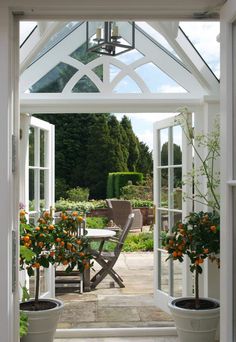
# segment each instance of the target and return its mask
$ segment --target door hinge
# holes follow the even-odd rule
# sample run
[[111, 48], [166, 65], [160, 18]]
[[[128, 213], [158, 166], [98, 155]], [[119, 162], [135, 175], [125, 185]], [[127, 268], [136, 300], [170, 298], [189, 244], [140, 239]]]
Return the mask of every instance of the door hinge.
[[16, 278], [17, 270], [17, 259], [18, 261], [17, 252], [17, 235], [15, 230], [13, 230], [12, 233], [12, 292], [14, 293], [16, 290], [17, 285], [16, 282], [17, 276]]
[[12, 138], [12, 172], [14, 173], [16, 170], [16, 137], [13, 133]]

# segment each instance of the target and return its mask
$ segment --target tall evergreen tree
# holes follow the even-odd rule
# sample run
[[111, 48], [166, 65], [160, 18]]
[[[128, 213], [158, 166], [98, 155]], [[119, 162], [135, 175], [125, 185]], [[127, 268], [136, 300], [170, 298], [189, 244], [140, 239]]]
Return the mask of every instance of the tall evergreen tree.
[[108, 125], [110, 137], [110, 148], [108, 158], [110, 159], [108, 160], [110, 172], [128, 171], [127, 165], [128, 157], [128, 152], [127, 148], [123, 143], [123, 134], [122, 128], [119, 122], [114, 115], [111, 115], [108, 121]]
[[128, 159], [128, 167], [129, 171], [136, 171], [136, 167], [139, 156], [138, 140], [134, 133], [132, 129], [131, 121], [129, 120], [127, 116], [123, 116], [122, 121], [121, 119], [121, 124], [126, 134], [128, 141], [128, 154], [129, 152]]
[[141, 142], [139, 142], [139, 157], [137, 163], [136, 168], [138, 172], [142, 172], [143, 174], [147, 174], [151, 175], [153, 172], [153, 165], [152, 154], [149, 150], [149, 148], [145, 143]]
[[85, 173], [85, 181], [86, 185], [90, 190], [90, 198], [104, 198], [105, 196], [107, 177], [109, 172], [108, 161], [107, 156], [109, 155], [110, 147], [110, 138], [107, 118], [103, 115], [98, 115], [94, 123], [90, 128], [87, 150], [87, 163]]

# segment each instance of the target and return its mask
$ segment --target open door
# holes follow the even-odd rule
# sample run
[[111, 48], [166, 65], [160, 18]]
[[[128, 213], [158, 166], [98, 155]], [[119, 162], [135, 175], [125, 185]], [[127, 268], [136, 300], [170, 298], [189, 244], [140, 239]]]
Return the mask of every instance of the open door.
[[164, 311], [169, 313], [168, 303], [171, 297], [178, 297], [189, 293], [189, 281], [186, 275], [190, 273], [188, 267], [184, 262], [183, 264], [170, 260], [166, 261], [168, 255], [162, 246], [162, 237], [167, 231], [171, 231], [171, 227], [183, 217], [187, 215], [187, 209], [186, 204], [183, 200], [183, 191], [187, 191], [182, 187], [182, 174], [186, 173], [187, 163], [189, 158], [187, 158], [189, 147], [181, 127], [177, 122], [175, 116], [161, 121], [154, 123], [154, 149], [153, 153], [154, 165], [154, 194], [155, 214], [156, 220], [154, 228], [154, 296], [156, 305]]
[[[22, 184], [24, 184], [23, 189], [21, 189], [21, 201], [25, 204], [26, 210], [29, 214], [30, 220], [34, 220], [36, 222], [42, 210], [49, 210], [54, 204], [54, 190], [55, 186], [54, 175], [54, 161], [55, 157], [54, 146], [54, 126], [44, 121], [28, 115], [22, 115], [21, 119], [22, 141], [21, 156], [24, 161], [21, 172]], [[55, 297], [54, 267], [51, 268], [41, 271], [40, 284], [40, 297]], [[28, 284], [29, 288], [34, 288], [34, 277], [28, 278], [21, 274], [20, 279], [21, 284], [24, 284], [25, 279]]]

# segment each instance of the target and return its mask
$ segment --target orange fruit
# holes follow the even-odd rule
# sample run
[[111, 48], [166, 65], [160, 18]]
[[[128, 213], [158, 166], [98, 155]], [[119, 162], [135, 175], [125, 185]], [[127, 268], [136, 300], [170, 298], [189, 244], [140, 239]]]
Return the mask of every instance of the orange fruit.
[[65, 243], [64, 241], [61, 241], [60, 244], [62, 247], [66, 244]]
[[84, 257], [85, 255], [85, 253], [84, 252], [80, 252], [79, 255], [80, 257]]
[[214, 225], [210, 227], [210, 229], [212, 232], [216, 232], [216, 225], [215, 227]]
[[26, 236], [23, 237], [24, 242], [29, 242], [30, 238], [27, 234]]
[[180, 251], [178, 251], [177, 254], [178, 256], [182, 256], [182, 252]]
[[171, 247], [174, 243], [174, 240], [169, 240], [169, 244]]
[[204, 248], [203, 251], [206, 255], [207, 254], [209, 253], [209, 249], [208, 248]]
[[37, 262], [33, 264], [33, 267], [36, 268], [40, 268], [40, 263]]
[[45, 235], [41, 233], [39, 236], [41, 237], [45, 237]]
[[55, 252], [53, 251], [52, 252], [51, 250], [50, 255], [52, 258], [55, 254]]
[[38, 225], [35, 229], [36, 231], [40, 231], [40, 227]]
[[68, 265], [68, 261], [66, 260], [65, 260], [61, 263], [64, 265]]
[[67, 243], [67, 245], [66, 243], [67, 249], [71, 249], [72, 245], [71, 243]]
[[72, 214], [72, 216], [78, 216], [78, 212], [76, 211], [75, 210]]
[[53, 230], [54, 229], [54, 225], [52, 224], [50, 224], [48, 228], [49, 230]]
[[56, 242], [61, 242], [61, 238], [57, 237], [56, 240]]
[[38, 241], [38, 246], [42, 248], [44, 246], [44, 242], [40, 241], [39, 243]]
[[82, 242], [79, 238], [77, 241], [76, 239], [76, 242], [79, 246]]
[[176, 251], [175, 250], [172, 254], [172, 255], [175, 259], [178, 255], [178, 252]]
[[78, 220], [79, 222], [83, 222], [83, 217], [82, 216], [78, 216]]

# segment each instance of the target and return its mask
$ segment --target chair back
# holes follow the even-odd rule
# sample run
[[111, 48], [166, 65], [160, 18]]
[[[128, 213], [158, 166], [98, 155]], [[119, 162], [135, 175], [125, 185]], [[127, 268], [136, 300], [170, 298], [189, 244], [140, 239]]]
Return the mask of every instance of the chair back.
[[119, 240], [115, 248], [114, 252], [117, 257], [119, 255], [121, 251], [125, 240], [128, 234], [133, 222], [134, 218], [134, 214], [132, 213], [133, 214], [129, 214], [128, 219], [127, 218], [126, 223], [119, 237]]
[[127, 221], [128, 216], [132, 213], [132, 209], [131, 202], [127, 200], [121, 200], [110, 199], [108, 200], [107, 201], [109, 208], [112, 208], [112, 219], [116, 225], [123, 229], [124, 229], [125, 226]]

